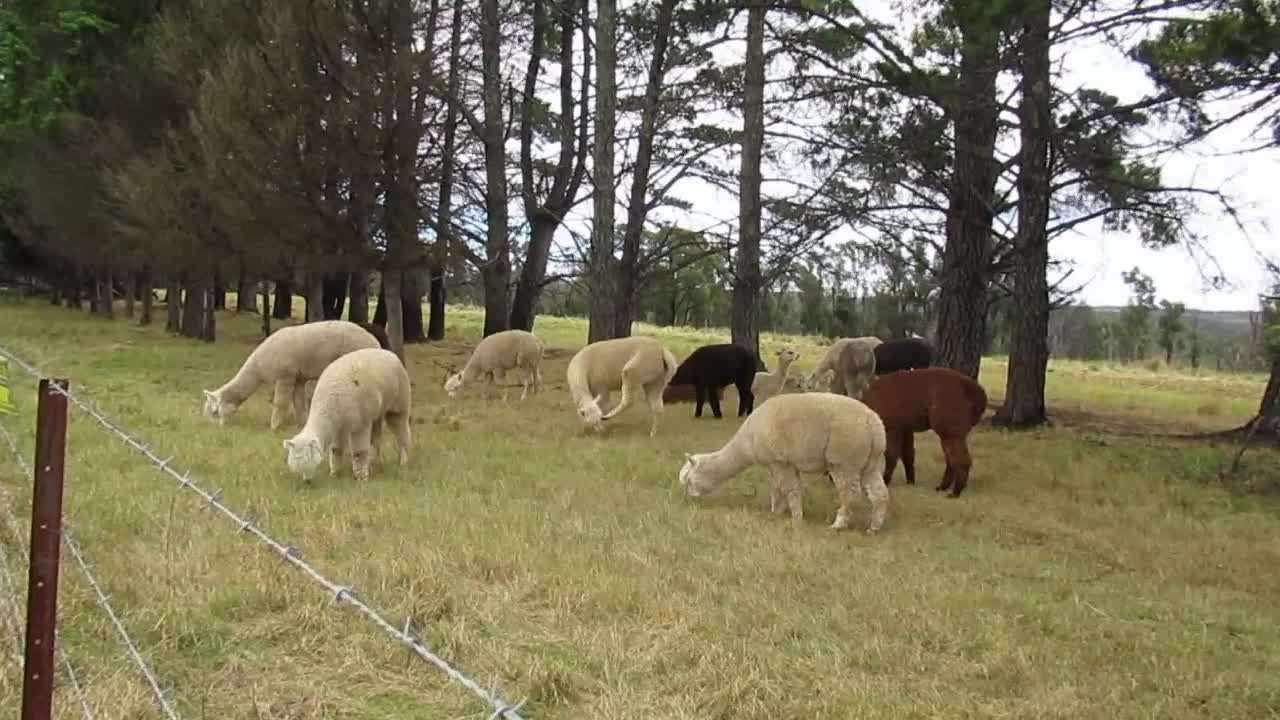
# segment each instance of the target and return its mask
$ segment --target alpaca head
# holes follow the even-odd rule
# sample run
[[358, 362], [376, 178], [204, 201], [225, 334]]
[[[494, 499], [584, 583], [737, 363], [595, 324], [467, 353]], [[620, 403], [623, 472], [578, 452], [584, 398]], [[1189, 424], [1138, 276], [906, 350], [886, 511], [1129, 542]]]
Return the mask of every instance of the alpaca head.
[[283, 440], [283, 446], [287, 452], [287, 464], [290, 470], [302, 476], [304, 480], [310, 480], [323, 459], [323, 449], [318, 438], [294, 436], [295, 438]]
[[804, 380], [804, 390], [807, 392], [830, 392], [831, 384], [835, 377], [835, 373], [834, 369], [828, 369], [818, 373], [811, 374]]
[[595, 399], [588, 397], [581, 401], [577, 408], [578, 415], [584, 424], [597, 431], [603, 430], [603, 413]]
[[778, 353], [779, 366], [786, 366], [798, 359], [800, 356], [798, 352], [792, 346], [784, 346]]
[[225, 424], [226, 420], [238, 410], [238, 404], [227, 401], [223, 399], [220, 391], [203, 390], [205, 399], [203, 413], [207, 418], [216, 422], [220, 425]]
[[702, 454], [693, 454], [685, 453], [685, 462], [679, 473], [679, 482], [689, 497], [699, 497], [708, 493], [716, 487], [717, 481], [702, 470], [701, 462], [707, 457]]
[[447, 376], [444, 386], [446, 392], [450, 398], [456, 398], [463, 384], [462, 374], [458, 371]]

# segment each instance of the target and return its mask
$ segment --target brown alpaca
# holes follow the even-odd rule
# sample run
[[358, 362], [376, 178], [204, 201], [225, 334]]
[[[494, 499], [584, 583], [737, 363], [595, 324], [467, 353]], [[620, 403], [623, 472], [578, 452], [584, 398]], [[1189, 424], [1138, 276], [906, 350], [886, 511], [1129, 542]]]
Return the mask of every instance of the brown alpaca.
[[915, 484], [914, 451], [914, 433], [932, 430], [938, 435], [946, 461], [946, 469], [937, 491], [951, 490], [950, 497], [958, 497], [966, 487], [972, 462], [967, 443], [967, 437], [972, 428], [979, 422], [987, 407], [987, 395], [981, 385], [966, 375], [948, 368], [934, 367], [894, 372], [876, 378], [864, 390], [861, 400], [880, 416], [886, 428], [886, 451], [885, 484], [890, 482], [898, 460], [902, 459], [908, 484]]

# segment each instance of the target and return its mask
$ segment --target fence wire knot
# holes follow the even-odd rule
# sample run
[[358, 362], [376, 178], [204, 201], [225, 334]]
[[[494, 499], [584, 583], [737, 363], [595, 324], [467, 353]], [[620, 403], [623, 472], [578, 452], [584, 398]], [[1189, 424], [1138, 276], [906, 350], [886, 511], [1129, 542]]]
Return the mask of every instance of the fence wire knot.
[[523, 700], [514, 705], [505, 704], [497, 708], [494, 713], [490, 716], [489, 720], [502, 720], [508, 717], [508, 713], [518, 713], [528, 700]]
[[344, 598], [349, 600], [354, 597], [354, 586], [338, 586], [334, 593], [334, 602], [336, 603], [341, 602]]

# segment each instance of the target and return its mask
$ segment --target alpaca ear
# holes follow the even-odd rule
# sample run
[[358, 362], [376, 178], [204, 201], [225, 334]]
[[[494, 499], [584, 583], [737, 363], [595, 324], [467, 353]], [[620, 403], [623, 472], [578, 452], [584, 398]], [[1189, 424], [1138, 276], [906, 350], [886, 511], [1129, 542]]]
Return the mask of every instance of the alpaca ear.
[[207, 399], [216, 399], [216, 394], [212, 391], [206, 389], [202, 391]]
[[282, 444], [283, 448], [287, 450], [291, 450], [293, 446], [292, 439], [283, 439]]
[[684, 453], [685, 461], [691, 464], [695, 464], [694, 456], [690, 453]]

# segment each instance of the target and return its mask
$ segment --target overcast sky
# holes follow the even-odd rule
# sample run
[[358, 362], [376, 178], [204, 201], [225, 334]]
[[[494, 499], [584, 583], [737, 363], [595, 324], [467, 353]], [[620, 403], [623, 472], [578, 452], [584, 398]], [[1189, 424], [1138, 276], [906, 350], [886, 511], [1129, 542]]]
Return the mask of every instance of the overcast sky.
[[[1100, 221], [1078, 227], [1074, 232], [1057, 237], [1049, 248], [1054, 257], [1074, 262], [1076, 270], [1067, 285], [1074, 287], [1087, 282], [1079, 298], [1090, 305], [1122, 305], [1129, 299], [1128, 287], [1123, 283], [1122, 273], [1136, 266], [1153, 278], [1159, 300], [1181, 301], [1189, 307], [1210, 310], [1256, 310], [1259, 293], [1265, 291], [1268, 279], [1258, 253], [1280, 258], [1280, 245], [1272, 237], [1272, 228], [1280, 228], [1280, 206], [1274, 200], [1280, 187], [1280, 150], [1237, 156], [1223, 154], [1252, 144], [1247, 139], [1254, 126], [1250, 123], [1233, 127], [1190, 150], [1162, 158], [1160, 163], [1167, 186], [1194, 186], [1221, 190], [1230, 195], [1245, 226], [1245, 233], [1211, 201], [1202, 201], [1202, 211], [1188, 223], [1206, 241], [1205, 252], [1191, 253], [1184, 246], [1152, 251], [1142, 247], [1135, 234], [1104, 231]], [[1067, 87], [1088, 86], [1114, 94], [1123, 101], [1136, 101], [1153, 87], [1139, 66], [1102, 42], [1056, 47], [1053, 60], [1063, 71]], [[693, 213], [676, 213], [687, 227], [706, 226], [720, 219], [736, 226], [738, 203], [736, 196], [696, 181], [697, 190], [682, 182], [677, 194], [694, 202]], [[902, 28], [911, 27], [914, 7], [903, 7], [895, 0], [862, 0], [858, 8], [875, 18]], [[589, 234], [590, 204], [584, 202], [565, 221], [578, 233]], [[740, 61], [744, 51], [742, 43], [732, 43], [716, 52], [726, 62]], [[1223, 275], [1228, 286], [1215, 290], [1207, 284], [1206, 277]], [[740, 115], [724, 113], [723, 123], [740, 127]], [[1016, 149], [1016, 138], [1007, 138], [1001, 143], [1009, 152]], [[629, 183], [624, 185], [618, 199], [623, 202]], [[625, 209], [618, 207], [618, 219], [625, 217]]]

